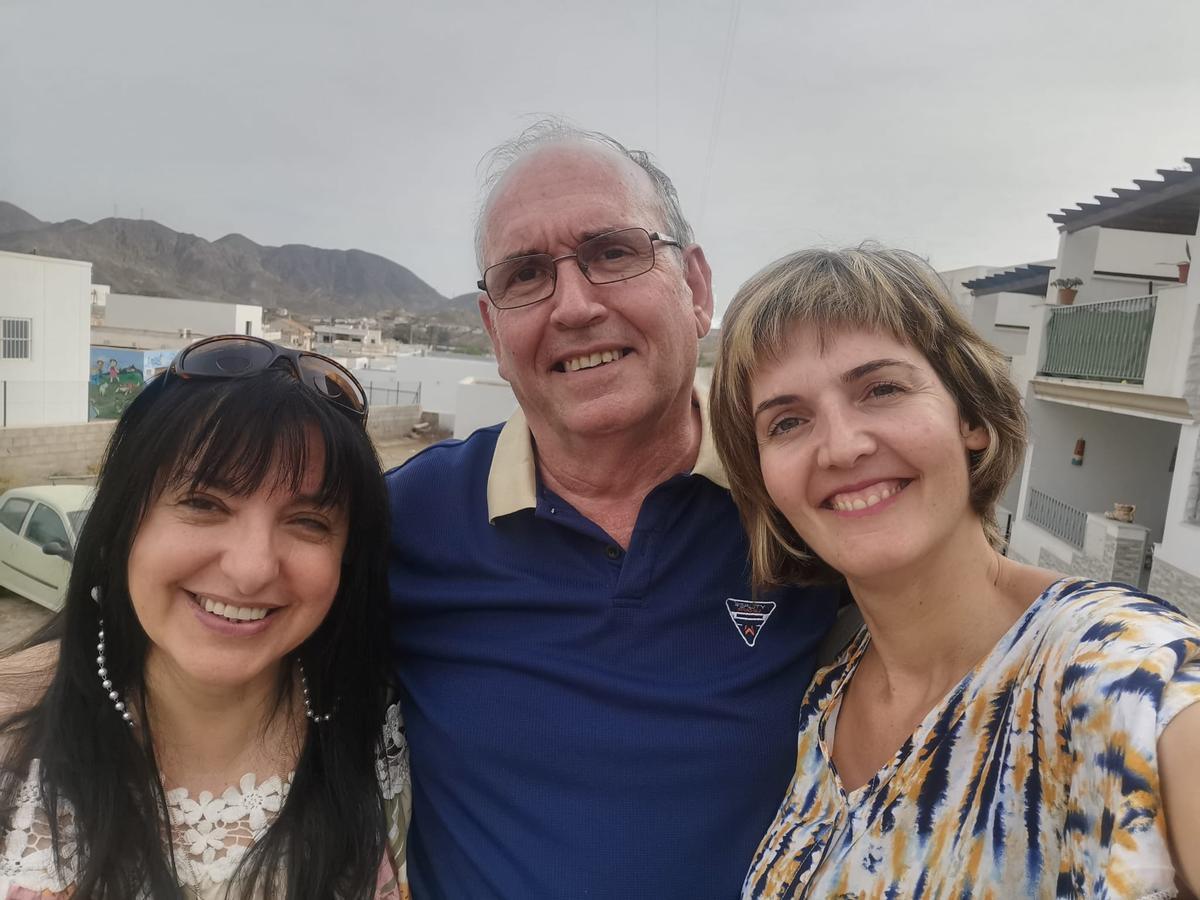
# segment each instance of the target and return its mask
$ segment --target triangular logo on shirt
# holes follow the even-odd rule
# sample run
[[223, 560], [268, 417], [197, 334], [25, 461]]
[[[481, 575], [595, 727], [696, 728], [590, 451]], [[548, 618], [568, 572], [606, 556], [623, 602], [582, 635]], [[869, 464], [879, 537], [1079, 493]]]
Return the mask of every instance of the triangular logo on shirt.
[[759, 634], [777, 605], [773, 601], [747, 601], [734, 598], [727, 598], [726, 605], [731, 619], [747, 646], [753, 647]]

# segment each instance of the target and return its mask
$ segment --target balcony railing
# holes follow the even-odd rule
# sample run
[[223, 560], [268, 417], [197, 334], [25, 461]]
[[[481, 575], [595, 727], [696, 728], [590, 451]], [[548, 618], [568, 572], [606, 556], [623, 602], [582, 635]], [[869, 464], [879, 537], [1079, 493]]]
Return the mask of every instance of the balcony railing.
[[1048, 376], [1141, 384], [1144, 378], [1155, 314], [1157, 296], [1152, 295], [1120, 300], [1051, 308], [1046, 333], [1045, 358], [1039, 374]]
[[1086, 513], [1031, 487], [1029, 493], [1025, 511], [1026, 519], [1058, 538], [1082, 550], [1087, 519]]

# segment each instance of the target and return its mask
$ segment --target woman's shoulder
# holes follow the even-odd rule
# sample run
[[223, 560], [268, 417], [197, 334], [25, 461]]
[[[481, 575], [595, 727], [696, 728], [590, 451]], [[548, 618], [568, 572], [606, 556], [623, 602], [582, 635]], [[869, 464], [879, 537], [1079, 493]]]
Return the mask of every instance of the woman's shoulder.
[[1076, 644], [1076, 655], [1082, 655], [1109, 650], [1134, 651], [1123, 655], [1139, 656], [1138, 650], [1149, 650], [1178, 641], [1200, 641], [1200, 627], [1169, 602], [1125, 584], [1064, 577], [1046, 589], [1042, 613], [1048, 633]]
[[65, 800], [60, 802], [57, 811], [59, 835], [63, 835], [59, 858], [55, 858], [48, 815], [42, 804], [39, 760], [33, 759], [24, 780], [15, 793], [0, 844], [0, 898], [22, 898], [26, 897], [50, 900], [71, 895], [76, 872], [76, 847], [73, 835], [73, 809]]
[[1044, 620], [1038, 638], [1040, 658], [1053, 661], [1059, 682], [1061, 702], [1080, 729], [1094, 721], [1111, 730], [1116, 719], [1145, 719], [1157, 734], [1179, 710], [1200, 700], [1200, 627], [1167, 601], [1124, 584], [1065, 578], [1048, 589], [1041, 615]]
[[58, 659], [58, 642], [54, 641], [24, 649], [0, 658], [0, 721], [29, 710], [41, 700], [53, 679]]

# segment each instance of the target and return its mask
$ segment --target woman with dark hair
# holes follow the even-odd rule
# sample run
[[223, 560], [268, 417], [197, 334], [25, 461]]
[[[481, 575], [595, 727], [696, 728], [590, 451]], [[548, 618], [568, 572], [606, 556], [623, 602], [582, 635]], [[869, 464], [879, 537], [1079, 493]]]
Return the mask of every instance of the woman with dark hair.
[[134, 400], [115, 428], [75, 557], [63, 608], [44, 630], [3, 662], [0, 793], [5, 839], [0, 867], [0, 898], [314, 898], [405, 898], [403, 843], [408, 800], [408, 760], [396, 710], [387, 706], [384, 612], [388, 515], [379, 464], [365, 429], [366, 403], [361, 388], [346, 369], [317, 354], [286, 350], [253, 338], [222, 336], [193, 344]]
[[831, 665], [817, 672], [801, 704], [796, 773], [744, 881], [743, 898], [910, 897], [1167, 898], [1200, 883], [1200, 628], [1166, 603], [1128, 587], [1057, 575], [1001, 556], [994, 507], [1024, 454], [1026, 420], [1004, 359], [956, 311], [936, 273], [913, 254], [866, 245], [849, 251], [803, 251], [771, 264], [741, 288], [722, 321], [722, 344], [711, 393], [714, 436], [750, 539], [755, 584], [835, 582], [848, 586], [866, 623]]

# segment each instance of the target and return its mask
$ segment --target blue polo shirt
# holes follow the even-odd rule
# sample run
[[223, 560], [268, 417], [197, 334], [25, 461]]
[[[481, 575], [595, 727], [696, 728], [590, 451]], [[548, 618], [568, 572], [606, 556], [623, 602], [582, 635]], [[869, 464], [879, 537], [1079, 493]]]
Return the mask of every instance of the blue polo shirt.
[[812, 673], [815, 648], [834, 618], [835, 602], [830, 591], [793, 591], [753, 600], [748, 583], [747, 545], [706, 427], [694, 471], [672, 477], [646, 496], [627, 552], [539, 481], [529, 431], [519, 412], [509, 423], [430, 447], [387, 476], [393, 513], [391, 561], [392, 643], [412, 761], [414, 804], [408, 847], [409, 881], [418, 900], [499, 900], [675, 898], [727, 900], [737, 897], [748, 863], [783, 798], [794, 768], [799, 703]]

